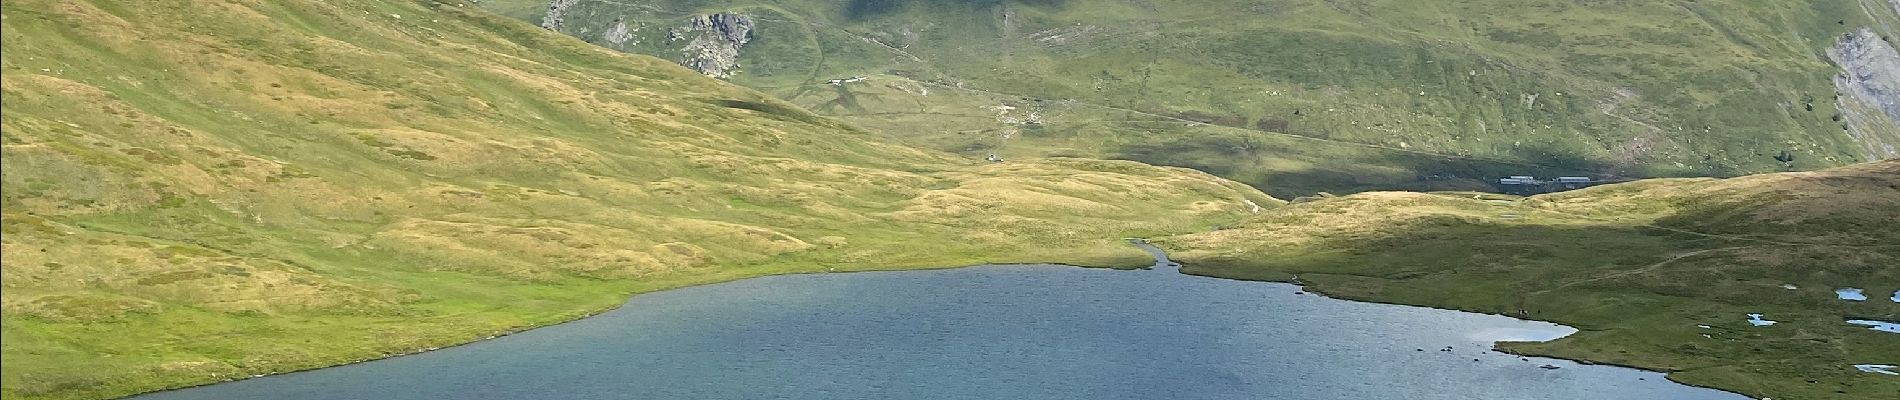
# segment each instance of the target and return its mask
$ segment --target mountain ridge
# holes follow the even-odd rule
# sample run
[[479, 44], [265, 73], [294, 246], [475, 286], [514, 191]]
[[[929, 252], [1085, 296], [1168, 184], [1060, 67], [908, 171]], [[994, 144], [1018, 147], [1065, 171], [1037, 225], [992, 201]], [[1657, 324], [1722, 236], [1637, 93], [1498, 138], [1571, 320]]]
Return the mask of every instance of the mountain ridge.
[[[1200, 169], [1248, 183], [1286, 198], [1328, 191], [1477, 189], [1495, 175], [1594, 175], [1613, 177], [1723, 176], [1836, 166], [1891, 156], [1897, 116], [1877, 111], [1881, 102], [1835, 77], [1867, 77], [1884, 85], [1900, 82], [1899, 72], [1846, 71], [1826, 53], [1851, 40], [1867, 59], [1900, 60], [1887, 43], [1900, 8], [1858, 0], [1765, 5], [1742, 2], [1561, 2], [1237, 1], [1206, 3], [1076, 1], [872, 2], [731, 0], [623, 4], [583, 0], [540, 11], [505, 11], [531, 21], [552, 10], [566, 21], [559, 31], [621, 50], [675, 59], [680, 49], [662, 33], [695, 15], [732, 12], [759, 18], [752, 40], [732, 62], [744, 67], [731, 80], [917, 144], [979, 157], [991, 152], [1013, 157], [1061, 155], [1125, 159]], [[1036, 126], [981, 115], [1000, 105], [1041, 114]], [[1378, 147], [1352, 150], [1317, 142], [1276, 140], [1275, 133]], [[610, 43], [599, 38], [611, 25], [632, 39]], [[864, 85], [826, 83], [851, 76], [870, 77]], [[967, 93], [921, 89], [933, 85], [978, 90]], [[498, 9], [529, 1], [489, 2]], [[1784, 151], [1796, 157], [1786, 164], [1774, 158]]]

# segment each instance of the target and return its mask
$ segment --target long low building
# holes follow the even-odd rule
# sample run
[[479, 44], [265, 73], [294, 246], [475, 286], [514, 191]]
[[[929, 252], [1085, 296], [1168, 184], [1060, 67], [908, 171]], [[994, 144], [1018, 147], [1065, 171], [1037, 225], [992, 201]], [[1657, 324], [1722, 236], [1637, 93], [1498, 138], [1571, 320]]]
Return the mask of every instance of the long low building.
[[1552, 180], [1543, 180], [1533, 176], [1516, 175], [1500, 178], [1496, 180], [1500, 192], [1511, 194], [1526, 195], [1574, 190], [1607, 183], [1614, 183], [1614, 180], [1600, 180], [1592, 177], [1574, 176], [1557, 177]]

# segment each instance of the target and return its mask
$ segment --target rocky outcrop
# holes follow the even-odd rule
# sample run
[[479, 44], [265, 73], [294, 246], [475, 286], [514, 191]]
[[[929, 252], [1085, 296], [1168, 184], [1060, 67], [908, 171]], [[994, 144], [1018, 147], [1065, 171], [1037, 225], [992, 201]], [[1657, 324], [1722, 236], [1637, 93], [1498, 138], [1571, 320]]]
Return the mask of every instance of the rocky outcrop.
[[620, 49], [624, 50], [626, 45], [631, 41], [637, 45], [638, 41], [634, 40], [634, 35], [633, 33], [636, 29], [630, 27], [623, 18], [615, 20], [614, 24], [603, 33], [601, 39]]
[[668, 36], [669, 42], [687, 41], [681, 52], [686, 54], [681, 61], [682, 65], [706, 75], [719, 78], [729, 78], [739, 67], [740, 49], [753, 39], [754, 21], [750, 16], [733, 13], [718, 13], [690, 18], [686, 26], [674, 29]]
[[1867, 160], [1900, 158], [1900, 53], [1871, 29], [1864, 28], [1843, 37], [1828, 53], [1829, 57], [1844, 70], [1834, 78], [1843, 128], [1862, 148]]
[[564, 22], [564, 17], [568, 9], [575, 5], [580, 0], [552, 0], [549, 4], [546, 12], [541, 23], [542, 28], [552, 30], [559, 31], [563, 28]]
[[[666, 44], [682, 44], [680, 64], [706, 75], [719, 78], [729, 78], [740, 69], [740, 50], [754, 39], [755, 20], [750, 16], [737, 13], [725, 12], [689, 17], [683, 24], [667, 31]], [[630, 17], [629, 12], [651, 17], [649, 13], [629, 10], [627, 4], [574, 0], [550, 0], [539, 26], [544, 28], [587, 40], [591, 43], [623, 51], [634, 51], [643, 41], [641, 17]], [[646, 36], [645, 41], [658, 39]]]

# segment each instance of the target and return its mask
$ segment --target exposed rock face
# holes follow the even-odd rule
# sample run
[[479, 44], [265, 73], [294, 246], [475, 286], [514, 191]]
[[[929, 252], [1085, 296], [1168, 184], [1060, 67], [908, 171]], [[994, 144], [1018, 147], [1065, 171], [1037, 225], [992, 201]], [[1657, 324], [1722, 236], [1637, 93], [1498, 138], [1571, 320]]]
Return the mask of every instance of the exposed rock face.
[[740, 49], [753, 38], [754, 20], [749, 16], [733, 13], [719, 13], [692, 17], [684, 27], [674, 29], [669, 35], [668, 42], [686, 40], [687, 44], [681, 49], [685, 54], [682, 65], [706, 75], [719, 78], [728, 78], [740, 67], [739, 62]]
[[[740, 69], [739, 57], [741, 48], [754, 39], [755, 21], [751, 16], [736, 13], [726, 12], [690, 17], [682, 25], [669, 30], [665, 39], [667, 43], [682, 42], [680, 64], [706, 75], [724, 79], [729, 78]], [[642, 31], [644, 25], [639, 18], [629, 18], [625, 13], [626, 4], [576, 0], [550, 0], [540, 25], [544, 28], [587, 40], [595, 44], [623, 51], [634, 51], [643, 41]]]
[[559, 31], [562, 29], [564, 22], [563, 18], [567, 10], [580, 1], [578, 0], [552, 0], [549, 4], [541, 25], [544, 29]]
[[[602, 39], [622, 50], [634, 37], [633, 33], [634, 29], [630, 28], [623, 19], [617, 19], [613, 25], [603, 33]], [[638, 44], [636, 40], [634, 44]]]
[[1861, 145], [1868, 160], [1900, 158], [1900, 53], [1871, 29], [1863, 28], [1844, 37], [1827, 54], [1844, 70], [1834, 78], [1843, 125], [1849, 136]]

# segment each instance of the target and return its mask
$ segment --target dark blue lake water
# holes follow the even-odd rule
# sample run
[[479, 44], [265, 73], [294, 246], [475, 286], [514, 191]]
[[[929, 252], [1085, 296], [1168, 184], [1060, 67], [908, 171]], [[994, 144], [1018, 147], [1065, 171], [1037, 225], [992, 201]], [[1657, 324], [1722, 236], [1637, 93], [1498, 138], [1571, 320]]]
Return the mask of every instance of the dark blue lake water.
[[1297, 286], [1184, 276], [1167, 267], [1137, 272], [1053, 266], [985, 266], [949, 270], [777, 276], [639, 295], [618, 310], [583, 320], [478, 343], [400, 358], [147, 395], [144, 400], [203, 399], [1009, 399], [1601, 399], [1736, 400], [1743, 396], [1671, 383], [1657, 373], [1487, 352], [1496, 340], [1548, 340], [1575, 332], [1571, 328], [1504, 317], [1411, 307], [1350, 302], [1298, 294]]

